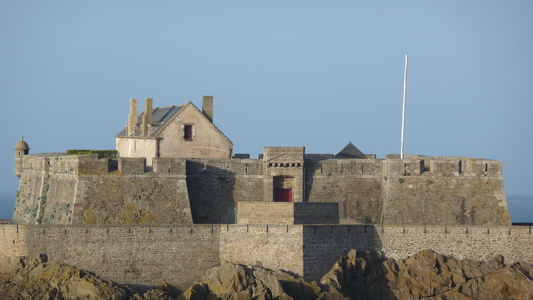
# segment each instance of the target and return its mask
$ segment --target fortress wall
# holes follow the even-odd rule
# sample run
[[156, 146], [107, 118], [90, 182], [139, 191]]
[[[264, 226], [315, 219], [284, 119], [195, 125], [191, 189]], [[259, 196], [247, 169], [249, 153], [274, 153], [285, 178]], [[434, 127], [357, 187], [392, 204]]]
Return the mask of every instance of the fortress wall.
[[488, 226], [407, 226], [375, 226], [377, 231], [383, 252], [387, 257], [398, 258], [404, 258], [424, 249], [432, 249], [438, 253], [453, 256], [458, 259], [465, 259], [486, 260], [498, 255], [503, 255], [507, 264], [518, 261], [525, 261], [533, 265], [533, 235], [531, 226], [500, 226], [496, 227]]
[[237, 202], [237, 224], [339, 224], [339, 212], [337, 203], [328, 203], [276, 202], [268, 202], [263, 201], [259, 202]]
[[386, 258], [403, 259], [425, 249], [432, 249], [438, 253], [453, 256], [459, 259], [467, 259], [486, 260], [498, 255], [503, 255], [507, 264], [518, 261], [533, 263], [533, 235], [530, 227], [511, 226], [507, 227], [479, 227], [413, 226], [388, 226], [352, 225], [342, 226], [314, 225], [303, 226], [304, 279], [309, 280], [317, 280], [328, 271], [339, 257], [346, 254], [351, 249], [356, 249], [362, 251], [370, 250], [381, 252]]
[[261, 160], [241, 159], [228, 159], [224, 160], [216, 159], [191, 159], [187, 161], [187, 183], [194, 223], [236, 223], [236, 203], [240, 201], [262, 201], [263, 181], [263, 166]]
[[29, 255], [25, 241], [18, 239], [19, 235], [19, 231], [25, 230], [21, 226], [17, 225], [6, 225], [2, 224], [0, 227], [0, 256], [9, 257], [13, 258], [14, 257]]
[[165, 281], [181, 288], [185, 288], [203, 275], [205, 270], [220, 264], [219, 247], [220, 228], [216, 226], [175, 226], [153, 227], [134, 226], [128, 227], [60, 226], [35, 226], [19, 225], [17, 234], [16, 225], [1, 225], [0, 230], [0, 243], [1, 255], [7, 256], [48, 254], [49, 260], [55, 260], [90, 271], [119, 283], [151, 285], [158, 285]]
[[39, 205], [44, 185], [45, 175], [43, 172], [35, 171], [24, 171], [21, 176], [19, 188], [17, 192], [17, 200], [14, 208], [13, 221], [18, 223], [33, 224], [35, 223], [38, 215]]
[[284, 202], [237, 202], [237, 224], [294, 224], [295, 219], [294, 208], [294, 203]]
[[378, 252], [381, 250], [381, 243], [375, 226], [369, 225], [303, 225], [303, 245], [304, 269], [303, 273], [298, 273], [309, 281], [317, 281], [330, 270], [339, 257], [345, 255], [352, 249], [356, 249], [362, 251], [368, 251], [370, 250]]
[[153, 158], [153, 171], [161, 175], [161, 176], [165, 175], [169, 176], [170, 175], [186, 175], [186, 160], [182, 159], [174, 158], [164, 158], [158, 157], [160, 158]]
[[146, 158], [142, 157], [119, 157], [118, 160], [118, 170], [121, 174], [128, 175], [137, 175], [144, 174], [146, 170]]
[[186, 223], [191, 224], [192, 220], [185, 177], [184, 175], [162, 176], [152, 173], [148, 173], [142, 176], [121, 176], [121, 174], [110, 174], [106, 176], [83, 176], [79, 178], [79, 187], [76, 198], [74, 220], [74, 224], [86, 224], [90, 225], [101, 224], [173, 224]]
[[405, 158], [406, 159], [387, 159], [382, 162], [383, 168], [383, 176], [393, 175], [391, 176], [398, 175], [411, 175], [416, 176], [421, 174], [424, 170], [426, 164], [425, 161], [426, 160]]
[[43, 224], [70, 224], [72, 220], [73, 204], [74, 203], [75, 193], [77, 186], [77, 178], [75, 175], [59, 174], [51, 174], [45, 184], [41, 204], [41, 214], [40, 222]]
[[79, 162], [79, 168], [78, 174], [95, 175], [104, 175], [109, 173], [111, 160], [107, 158], [98, 159], [98, 156], [95, 154], [91, 155], [72, 155], [78, 158]]
[[292, 203], [294, 212], [294, 224], [339, 224], [339, 212], [338, 203]]
[[318, 162], [306, 161], [305, 172], [305, 201], [310, 202], [339, 202], [340, 223], [352, 223], [356, 221], [362, 222], [371, 220], [377, 222], [381, 213], [381, 165], [380, 161], [372, 160], [347, 160], [330, 160]]
[[466, 224], [485, 225], [511, 225], [510, 217], [507, 207], [502, 177], [487, 176], [479, 177], [474, 177], [466, 175], [453, 176], [433, 176], [427, 172], [420, 176], [389, 176], [383, 180], [384, 202], [383, 200], [384, 211], [383, 222], [387, 224], [453, 224], [462, 225]]
[[405, 161], [392, 159], [384, 161], [384, 168], [382, 185], [383, 189], [383, 222], [390, 224], [435, 224], [462, 225], [467, 224], [474, 225], [510, 225], [511, 221], [507, 206], [503, 182], [501, 162], [492, 160], [451, 157], [434, 157], [420, 160], [420, 169], [422, 173], [413, 172]]
[[23, 224], [140, 224], [163, 224], [192, 223], [192, 219], [186, 183], [186, 169], [185, 160], [172, 158], [154, 158], [155, 171], [146, 172], [145, 158], [119, 158], [117, 171], [112, 171], [110, 159], [98, 159], [97, 155], [40, 155], [25, 156], [23, 162], [24, 171], [21, 180], [14, 217], [14, 221]]
[[263, 161], [258, 159], [220, 159], [198, 158], [194, 158], [190, 159], [187, 159], [187, 175], [209, 175], [222, 174], [245, 175], [251, 176], [256, 175], [263, 175]]
[[[37, 220], [41, 220], [43, 212], [46, 206], [48, 189], [49, 189], [49, 170], [51, 162], [47, 156], [24, 156], [22, 161], [23, 169], [22, 175], [20, 181], [19, 189], [17, 192], [17, 199], [13, 219], [16, 222], [31, 224], [35, 224]], [[77, 170], [71, 160], [67, 160], [64, 165]], [[54, 162], [55, 166], [58, 163]]]
[[304, 263], [303, 251], [304, 247], [303, 242], [303, 226], [299, 225], [227, 225], [226, 228], [222, 227], [220, 238], [220, 255], [221, 261], [226, 260], [236, 263], [247, 264], [245, 265], [257, 264], [269, 269], [283, 269], [302, 275], [304, 270], [303, 261]]
[[502, 254], [507, 264], [517, 261], [533, 262], [533, 236], [531, 227], [517, 226], [506, 227], [404, 226], [339, 225], [248, 225], [142, 226], [108, 227], [86, 226], [58, 226], [0, 225], [0, 255], [7, 256], [48, 254], [50, 260], [56, 260], [88, 270], [120, 283], [156, 285], [164, 281], [182, 288], [199, 279], [208, 268], [215, 266], [224, 260], [245, 264], [260, 264], [267, 268], [288, 270], [301, 275], [307, 280], [317, 280], [328, 271], [339, 257], [346, 254], [351, 249], [379, 251], [386, 257], [401, 259], [425, 249], [432, 249], [439, 253], [461, 259], [465, 258], [483, 260]]

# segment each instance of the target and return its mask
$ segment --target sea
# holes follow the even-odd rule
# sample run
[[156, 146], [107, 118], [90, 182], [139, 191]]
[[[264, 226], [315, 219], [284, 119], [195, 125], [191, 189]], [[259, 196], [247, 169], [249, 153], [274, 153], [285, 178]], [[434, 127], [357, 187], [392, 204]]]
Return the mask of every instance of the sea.
[[[508, 195], [507, 198], [508, 205], [511, 217], [513, 223], [533, 223], [533, 196], [513, 195]], [[15, 193], [0, 192], [0, 219], [11, 219], [13, 215], [13, 210], [16, 198]]]

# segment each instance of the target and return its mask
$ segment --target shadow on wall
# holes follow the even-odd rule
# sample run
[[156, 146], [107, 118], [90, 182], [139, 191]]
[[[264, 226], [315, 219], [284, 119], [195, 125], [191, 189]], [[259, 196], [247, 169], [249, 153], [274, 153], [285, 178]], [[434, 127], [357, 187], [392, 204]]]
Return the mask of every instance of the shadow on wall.
[[[367, 223], [378, 223], [381, 217], [382, 201], [382, 197], [381, 176], [375, 176], [376, 170], [373, 162], [364, 163], [360, 161], [348, 160], [339, 165], [339, 160], [331, 160], [327, 161], [316, 159], [305, 161], [305, 197], [304, 202], [334, 202], [339, 204], [339, 216], [342, 224]], [[369, 165], [365, 169], [363, 165]]]
[[236, 180], [236, 173], [222, 168], [218, 168], [210, 164], [206, 164], [200, 161], [195, 161], [187, 160], [187, 185], [193, 222], [196, 224], [236, 224], [236, 218], [234, 192]]
[[304, 191], [305, 195], [304, 196], [304, 202], [310, 202], [311, 192], [313, 189], [314, 182], [314, 178], [313, 174], [314, 174], [320, 169], [320, 165], [315, 161], [311, 161], [307, 160], [305, 162], [304, 185], [305, 183]]
[[[381, 228], [371, 225], [347, 225], [343, 226], [319, 225], [308, 225], [303, 227], [303, 253], [304, 267], [303, 276], [306, 281], [319, 281], [323, 275], [330, 271], [333, 265], [338, 261], [341, 256], [346, 256], [351, 249], [357, 249], [357, 252], [372, 251], [379, 254], [381, 260], [385, 258], [382, 248], [382, 242], [378, 232]], [[366, 268], [364, 272], [372, 272], [372, 266], [357, 265], [356, 263], [355, 268]], [[382, 291], [384, 295], [391, 295], [390, 291]], [[353, 280], [353, 278], [342, 278], [342, 280]], [[363, 299], [368, 299], [367, 295], [361, 295]], [[367, 291], [360, 291], [364, 294]]]

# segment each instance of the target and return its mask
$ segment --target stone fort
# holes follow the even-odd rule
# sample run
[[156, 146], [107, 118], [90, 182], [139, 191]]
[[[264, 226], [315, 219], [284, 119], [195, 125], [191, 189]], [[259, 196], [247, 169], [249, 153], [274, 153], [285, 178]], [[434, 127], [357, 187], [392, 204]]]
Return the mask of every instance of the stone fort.
[[213, 97], [204, 96], [201, 111], [192, 102], [182, 105], [154, 108], [152, 99], [146, 99], [144, 112], [138, 114], [137, 100], [131, 99], [127, 125], [116, 137], [117, 156], [101, 157], [97, 154], [69, 155], [62, 153], [29, 154], [29, 144], [22, 140], [15, 146], [15, 172], [20, 182], [12, 224], [0, 225], [0, 248], [6, 257], [45, 253], [51, 258], [89, 270], [121, 283], [157, 284], [164, 280], [181, 288], [198, 279], [206, 269], [226, 260], [247, 264], [260, 262], [266, 267], [290, 270], [309, 280], [316, 280], [328, 270], [336, 259], [352, 248], [376, 251], [387, 257], [401, 258], [427, 248], [459, 258], [485, 259], [501, 254], [511, 261], [524, 260], [533, 264], [531, 227], [512, 226], [504, 192], [502, 163], [494, 160], [460, 157], [430, 157], [418, 155], [387, 155], [383, 160], [362, 152], [350, 142], [336, 154], [307, 154], [304, 147], [266, 147], [256, 160], [247, 154], [233, 154], [233, 144], [214, 124]]

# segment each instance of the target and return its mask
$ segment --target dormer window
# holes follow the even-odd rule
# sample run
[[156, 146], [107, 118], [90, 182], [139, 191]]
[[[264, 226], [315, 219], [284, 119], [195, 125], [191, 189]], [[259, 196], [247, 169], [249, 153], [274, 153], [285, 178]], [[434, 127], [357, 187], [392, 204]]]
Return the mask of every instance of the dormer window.
[[193, 139], [193, 125], [184, 125], [184, 133], [183, 131], [184, 140], [188, 141], [192, 141]]

